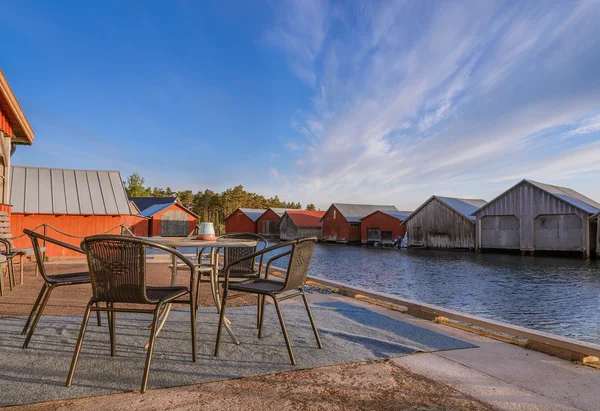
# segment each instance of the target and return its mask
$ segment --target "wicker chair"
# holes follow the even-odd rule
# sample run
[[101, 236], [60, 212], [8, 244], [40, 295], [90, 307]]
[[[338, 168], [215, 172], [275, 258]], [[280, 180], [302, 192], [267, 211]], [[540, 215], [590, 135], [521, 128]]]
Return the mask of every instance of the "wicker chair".
[[[262, 236], [255, 233], [230, 233], [218, 237], [216, 241], [237, 240], [252, 240], [257, 242], [256, 247], [230, 247], [224, 248], [223, 261], [223, 268], [219, 269], [218, 276], [219, 283], [224, 282], [225, 276], [225, 268], [229, 262], [238, 260], [241, 261], [230, 268], [230, 279], [245, 280], [249, 278], [258, 277], [260, 273], [260, 268], [263, 264], [263, 254], [258, 260], [258, 267], [256, 258], [243, 259], [248, 255], [264, 249], [268, 247], [268, 241]], [[203, 263], [203, 259], [205, 248], [201, 248], [198, 254], [198, 263], [196, 267], [198, 274], [198, 285], [196, 291], [198, 293], [200, 282], [210, 282], [210, 278], [212, 267], [210, 264]], [[262, 296], [259, 295], [259, 301], [257, 305], [257, 328], [260, 315], [261, 304], [260, 303]], [[218, 259], [214, 264], [219, 264]], [[198, 301], [198, 294], [196, 298]]]
[[[77, 247], [27, 229], [23, 231], [31, 239], [36, 261], [37, 267], [43, 278], [44, 283], [40, 291], [22, 331], [20, 335], [27, 335], [22, 348], [26, 349], [34, 333], [36, 327], [42, 315], [51, 294], [54, 288], [73, 285], [89, 284], [91, 281], [88, 271], [81, 272], [62, 274], [49, 275], [46, 271], [42, 254], [42, 248], [39, 243], [40, 240], [83, 254], [83, 250]], [[101, 326], [100, 314], [98, 311], [97, 315], [98, 325]]]
[[[192, 360], [196, 362], [196, 304], [192, 297], [196, 271], [193, 263], [175, 249], [143, 239], [128, 236], [110, 235], [89, 236], [82, 241], [81, 245], [87, 256], [92, 284], [93, 295], [86, 308], [66, 384], [67, 388], [71, 385], [84, 338], [86, 328], [91, 311], [108, 311], [109, 317], [111, 356], [115, 355], [115, 312], [149, 313], [153, 315], [145, 365], [141, 386], [142, 394], [146, 391], [150, 367], [157, 330], [157, 322], [169, 304], [176, 303], [189, 304], [190, 309], [192, 348]], [[146, 285], [146, 248], [160, 249], [176, 256], [188, 266], [191, 272], [189, 288], [184, 286], [155, 287]], [[152, 309], [124, 307], [116, 307], [115, 304], [129, 304], [152, 305]], [[107, 304], [107, 308], [101, 308], [96, 305], [101, 302]]]
[[[264, 297], [268, 296], [272, 298], [275, 306], [288, 351], [290, 361], [292, 365], [296, 364], [291, 345], [279, 305], [279, 301], [295, 297], [302, 296], [318, 347], [322, 349], [322, 344], [311, 312], [309, 304], [303, 289], [317, 238], [311, 237], [282, 243], [247, 255], [240, 259], [230, 262], [224, 269], [225, 273], [221, 308], [215, 348], [215, 356], [218, 356], [226, 305], [227, 300], [248, 293], [257, 294], [262, 297], [260, 301], [259, 331], [258, 336], [262, 337], [262, 326], [264, 315], [264, 307], [265, 301]], [[289, 246], [290, 249], [275, 255], [269, 259], [266, 266], [264, 278], [252, 278], [245, 281], [230, 283], [230, 275], [233, 268], [245, 260], [253, 260], [260, 257], [262, 259], [266, 253], [272, 253]], [[275, 261], [286, 256], [290, 259], [284, 281], [269, 279], [268, 277], [271, 264]], [[228, 291], [241, 292], [228, 298]]]

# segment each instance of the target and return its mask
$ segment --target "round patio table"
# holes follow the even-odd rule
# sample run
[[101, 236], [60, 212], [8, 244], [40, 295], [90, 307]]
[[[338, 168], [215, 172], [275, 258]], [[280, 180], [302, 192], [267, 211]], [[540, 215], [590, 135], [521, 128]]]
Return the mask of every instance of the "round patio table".
[[[214, 302], [219, 314], [221, 309], [221, 302], [219, 294], [218, 282], [219, 266], [219, 251], [221, 248], [236, 247], [257, 247], [257, 241], [251, 240], [232, 239], [208, 241], [189, 238], [165, 237], [146, 237], [148, 240], [174, 248], [195, 248], [197, 251], [201, 249], [210, 249], [209, 257], [210, 283]], [[177, 258], [174, 254], [172, 257], [172, 270], [171, 285], [175, 285], [178, 269]], [[171, 309], [171, 304], [167, 304], [158, 328], [157, 333], [161, 330]], [[237, 339], [231, 329], [229, 320], [225, 319], [224, 324], [226, 330], [236, 345], [240, 343]], [[201, 255], [198, 263], [201, 264]]]

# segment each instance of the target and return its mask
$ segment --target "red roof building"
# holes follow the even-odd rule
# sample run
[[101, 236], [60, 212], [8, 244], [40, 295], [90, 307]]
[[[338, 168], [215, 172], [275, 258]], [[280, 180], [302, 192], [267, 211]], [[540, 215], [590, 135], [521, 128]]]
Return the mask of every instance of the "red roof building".
[[323, 211], [287, 210], [281, 218], [278, 225], [279, 226], [280, 238], [282, 240], [292, 240], [307, 237], [316, 237], [320, 239], [322, 235], [322, 222], [321, 220], [326, 213]]

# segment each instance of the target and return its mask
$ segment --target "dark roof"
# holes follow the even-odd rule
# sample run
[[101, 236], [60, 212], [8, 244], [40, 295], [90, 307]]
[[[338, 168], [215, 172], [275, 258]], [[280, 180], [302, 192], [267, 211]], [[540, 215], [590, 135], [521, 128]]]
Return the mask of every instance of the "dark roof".
[[551, 195], [589, 214], [595, 214], [600, 212], [600, 203], [597, 202], [570, 188], [552, 185], [539, 182], [532, 180], [524, 179], [508, 189], [489, 202], [487, 205], [491, 204], [514, 188], [524, 183], [530, 184]]
[[488, 203], [482, 199], [471, 199], [459, 198], [443, 197], [434, 195], [422, 204], [404, 220], [404, 224], [415, 215], [426, 205], [436, 198], [438, 200], [462, 216], [472, 222], [475, 222], [475, 217], [470, 215]]
[[409, 211], [387, 211], [377, 210], [362, 218], [361, 220], [366, 218], [376, 213], [377, 211], [395, 218], [401, 221], [403, 221], [413, 212]]
[[333, 203], [332, 206], [335, 206], [348, 222], [358, 222], [364, 217], [376, 211], [395, 212], [399, 211], [395, 206], [389, 205], [377, 205], [355, 204], [337, 203]]
[[172, 204], [176, 201], [176, 197], [130, 197], [129, 199], [134, 202], [134, 203], [141, 212], [150, 207], [155, 205]]
[[10, 199], [13, 213], [65, 214], [69, 215], [131, 215], [130, 207], [119, 171], [77, 170], [16, 166], [12, 166], [10, 176]]
[[198, 218], [198, 216], [190, 210], [185, 207], [178, 201], [176, 197], [134, 197], [129, 199], [138, 207], [140, 211], [138, 214], [140, 216], [147, 217], [151, 217], [157, 213], [175, 204], [177, 205], [187, 212]]

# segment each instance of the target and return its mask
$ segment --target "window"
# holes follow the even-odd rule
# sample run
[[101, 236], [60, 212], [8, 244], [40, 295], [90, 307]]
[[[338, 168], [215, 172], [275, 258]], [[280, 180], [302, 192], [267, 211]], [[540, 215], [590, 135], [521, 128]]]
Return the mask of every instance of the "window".
[[350, 223], [350, 227], [360, 227], [360, 223]]
[[333, 210], [333, 219], [336, 219], [336, 210]]

